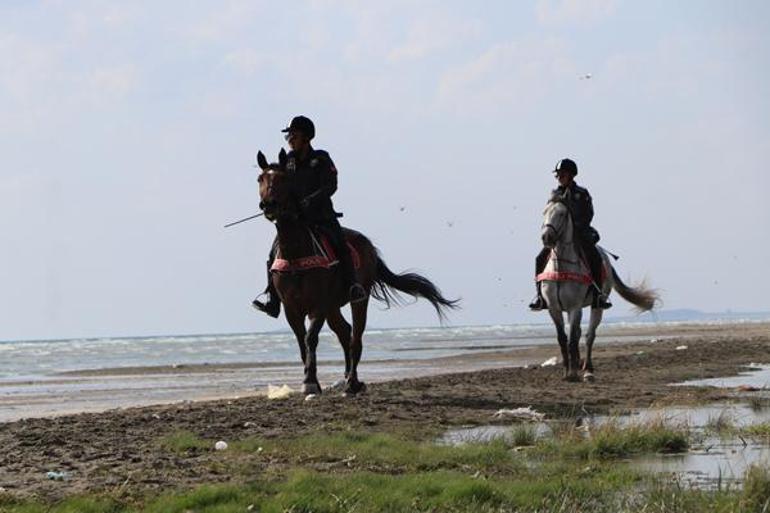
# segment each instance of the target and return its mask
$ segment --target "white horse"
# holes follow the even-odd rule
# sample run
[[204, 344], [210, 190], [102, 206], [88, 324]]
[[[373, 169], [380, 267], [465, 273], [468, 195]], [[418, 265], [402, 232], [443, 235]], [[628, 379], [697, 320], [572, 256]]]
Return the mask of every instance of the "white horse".
[[[589, 292], [593, 282], [590, 271], [573, 240], [573, 225], [569, 209], [559, 200], [549, 202], [545, 209], [541, 236], [544, 246], [551, 249], [551, 257], [544, 271], [536, 279], [541, 282], [542, 293], [555, 326], [565, 369], [565, 380], [579, 381], [578, 375], [581, 364], [579, 345], [581, 334], [582, 309], [592, 305], [592, 296]], [[602, 258], [606, 277], [603, 281], [603, 295], [608, 296], [613, 288], [625, 299], [642, 311], [647, 311], [654, 308], [659, 299], [658, 294], [643, 284], [633, 287], [627, 286], [620, 280], [604, 249], [598, 248]], [[582, 365], [584, 381], [593, 381], [592, 346], [594, 342], [597, 328], [602, 319], [603, 310], [592, 306], [589, 325], [586, 335], [586, 357]], [[569, 338], [565, 331], [563, 313], [568, 313]]]

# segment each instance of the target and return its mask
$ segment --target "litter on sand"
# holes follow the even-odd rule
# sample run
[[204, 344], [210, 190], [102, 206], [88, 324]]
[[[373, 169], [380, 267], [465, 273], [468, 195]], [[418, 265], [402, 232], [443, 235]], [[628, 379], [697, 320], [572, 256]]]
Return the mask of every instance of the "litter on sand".
[[688, 349], [688, 346], [686, 345], [680, 345], [675, 348], [675, 350], [679, 351]]
[[555, 366], [556, 365], [558, 361], [557, 357], [554, 356], [541, 363], [541, 367]]
[[224, 441], [220, 440], [215, 443], [214, 448], [215, 450], [220, 451], [226, 450], [228, 448], [228, 444]]
[[289, 397], [294, 391], [292, 388], [285, 384], [284, 385], [278, 386], [268, 385], [268, 391], [267, 395], [268, 399], [283, 399]]
[[69, 479], [69, 473], [61, 471], [50, 471], [46, 473], [46, 477], [50, 480], [61, 481], [65, 481]]
[[527, 407], [521, 407], [513, 409], [501, 409], [494, 413], [493, 417], [497, 419], [507, 419], [525, 421], [540, 422], [545, 419], [545, 414], [534, 410], [529, 406]]

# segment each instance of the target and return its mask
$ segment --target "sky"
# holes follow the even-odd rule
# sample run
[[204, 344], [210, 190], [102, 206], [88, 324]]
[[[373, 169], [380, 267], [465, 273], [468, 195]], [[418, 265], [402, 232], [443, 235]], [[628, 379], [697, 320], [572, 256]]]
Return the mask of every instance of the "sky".
[[[578, 183], [591, 190], [603, 246], [620, 255], [618, 274], [631, 283], [644, 278], [661, 292], [666, 309], [770, 311], [770, 203], [766, 200], [770, 178], [770, 6], [767, 2], [574, 0], [368, 2], [317, 0], [286, 3], [251, 1], [0, 1], [0, 340], [285, 330], [285, 322], [255, 313], [248, 303], [264, 285], [264, 261], [276, 228], [262, 219], [224, 230], [225, 223], [257, 212], [256, 152], [275, 156], [284, 143], [280, 131], [294, 115], [305, 114], [316, 122], [315, 146], [329, 151], [339, 170], [339, 190], [333, 199], [346, 224], [369, 235], [393, 270], [417, 269], [435, 282], [449, 298], [462, 297], [462, 310], [451, 314], [449, 325], [547, 322], [544, 314], [527, 312], [544, 203], [555, 182], [550, 171], [558, 159], [571, 156], [579, 165]], [[369, 324], [380, 328], [439, 325], [431, 307], [423, 302], [387, 311], [372, 303]], [[627, 314], [630, 306], [615, 295], [615, 314]]]

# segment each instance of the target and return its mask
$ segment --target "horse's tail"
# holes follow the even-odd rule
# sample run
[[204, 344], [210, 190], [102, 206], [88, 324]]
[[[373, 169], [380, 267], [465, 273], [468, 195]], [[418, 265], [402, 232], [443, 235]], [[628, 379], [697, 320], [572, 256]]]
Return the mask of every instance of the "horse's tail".
[[444, 297], [436, 286], [428, 279], [418, 274], [410, 272], [396, 274], [389, 269], [378, 253], [377, 257], [376, 278], [371, 293], [372, 297], [385, 303], [389, 307], [393, 304], [403, 304], [403, 299], [398, 292], [402, 292], [415, 298], [423, 298], [430, 302], [436, 310], [438, 317], [442, 322], [446, 317], [447, 310], [459, 308], [459, 300], [451, 300]]
[[653, 289], [647, 287], [644, 281], [634, 287], [630, 287], [623, 283], [612, 265], [611, 267], [614, 285], [615, 290], [626, 300], [636, 306], [640, 312], [652, 310], [660, 300], [659, 294]]

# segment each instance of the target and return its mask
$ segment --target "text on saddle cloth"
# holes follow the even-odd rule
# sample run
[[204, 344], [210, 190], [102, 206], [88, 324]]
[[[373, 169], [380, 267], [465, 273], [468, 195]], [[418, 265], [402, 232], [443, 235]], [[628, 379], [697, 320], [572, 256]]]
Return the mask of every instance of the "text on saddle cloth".
[[[280, 250], [271, 267], [271, 271], [282, 272], [295, 272], [313, 269], [328, 269], [339, 263], [337, 256], [331, 243], [326, 235], [319, 234], [312, 231], [310, 233], [314, 243], [315, 254], [294, 259], [281, 259]], [[360, 256], [356, 248], [348, 241], [346, 241], [354, 268], [359, 269], [361, 265], [361, 261]]]

